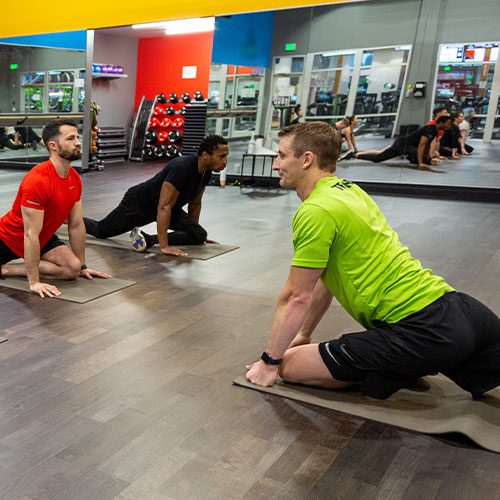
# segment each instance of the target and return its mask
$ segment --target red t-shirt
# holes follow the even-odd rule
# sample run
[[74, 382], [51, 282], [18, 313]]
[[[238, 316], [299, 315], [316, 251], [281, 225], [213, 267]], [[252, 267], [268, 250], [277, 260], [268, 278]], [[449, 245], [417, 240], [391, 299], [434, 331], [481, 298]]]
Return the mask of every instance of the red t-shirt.
[[68, 217], [76, 202], [81, 199], [82, 185], [79, 174], [71, 167], [66, 178], [61, 178], [50, 160], [36, 166], [25, 175], [21, 183], [15, 200], [11, 210], [0, 218], [0, 238], [18, 257], [24, 257], [24, 228], [21, 210], [21, 206], [44, 211], [44, 216], [42, 229], [39, 235], [40, 248], [44, 247]]
[[[439, 139], [442, 135], [444, 131], [442, 130], [438, 130], [436, 135], [436, 139], [437, 138]], [[435, 125], [437, 121], [435, 118], [434, 120], [429, 121], [426, 125]]]

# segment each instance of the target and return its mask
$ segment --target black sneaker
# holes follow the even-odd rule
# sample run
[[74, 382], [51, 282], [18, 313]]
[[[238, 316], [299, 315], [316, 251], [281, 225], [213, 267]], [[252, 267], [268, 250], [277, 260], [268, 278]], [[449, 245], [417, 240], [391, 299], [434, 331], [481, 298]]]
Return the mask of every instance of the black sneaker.
[[146, 243], [146, 249], [147, 249], [159, 244], [158, 236], [156, 234], [154, 235], [150, 235], [146, 233], [143, 231], [141, 231], [141, 235], [143, 236]]

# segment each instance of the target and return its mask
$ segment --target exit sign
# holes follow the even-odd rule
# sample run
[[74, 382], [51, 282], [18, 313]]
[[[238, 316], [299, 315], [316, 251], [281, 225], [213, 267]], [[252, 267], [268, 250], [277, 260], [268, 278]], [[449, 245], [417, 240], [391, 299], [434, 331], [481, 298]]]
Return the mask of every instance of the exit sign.
[[18, 69], [18, 64], [10, 64], [10, 70], [14, 70]]
[[296, 43], [286, 43], [285, 46], [285, 51], [295, 51], [296, 49]]

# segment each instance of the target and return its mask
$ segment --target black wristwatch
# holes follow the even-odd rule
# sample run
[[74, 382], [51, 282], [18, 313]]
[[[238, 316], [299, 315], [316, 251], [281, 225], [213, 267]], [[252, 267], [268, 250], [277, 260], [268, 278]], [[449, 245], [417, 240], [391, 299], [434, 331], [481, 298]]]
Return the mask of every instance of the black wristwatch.
[[270, 354], [266, 351], [264, 351], [261, 357], [261, 360], [264, 361], [265, 364], [272, 365], [279, 365], [282, 363], [282, 359], [276, 359], [272, 358]]

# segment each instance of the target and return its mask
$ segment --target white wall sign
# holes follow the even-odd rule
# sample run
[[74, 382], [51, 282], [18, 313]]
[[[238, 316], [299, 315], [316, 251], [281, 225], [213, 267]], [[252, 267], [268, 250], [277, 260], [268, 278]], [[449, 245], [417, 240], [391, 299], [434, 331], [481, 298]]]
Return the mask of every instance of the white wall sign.
[[197, 75], [197, 66], [183, 66], [182, 74], [182, 78], [185, 79], [195, 79]]

